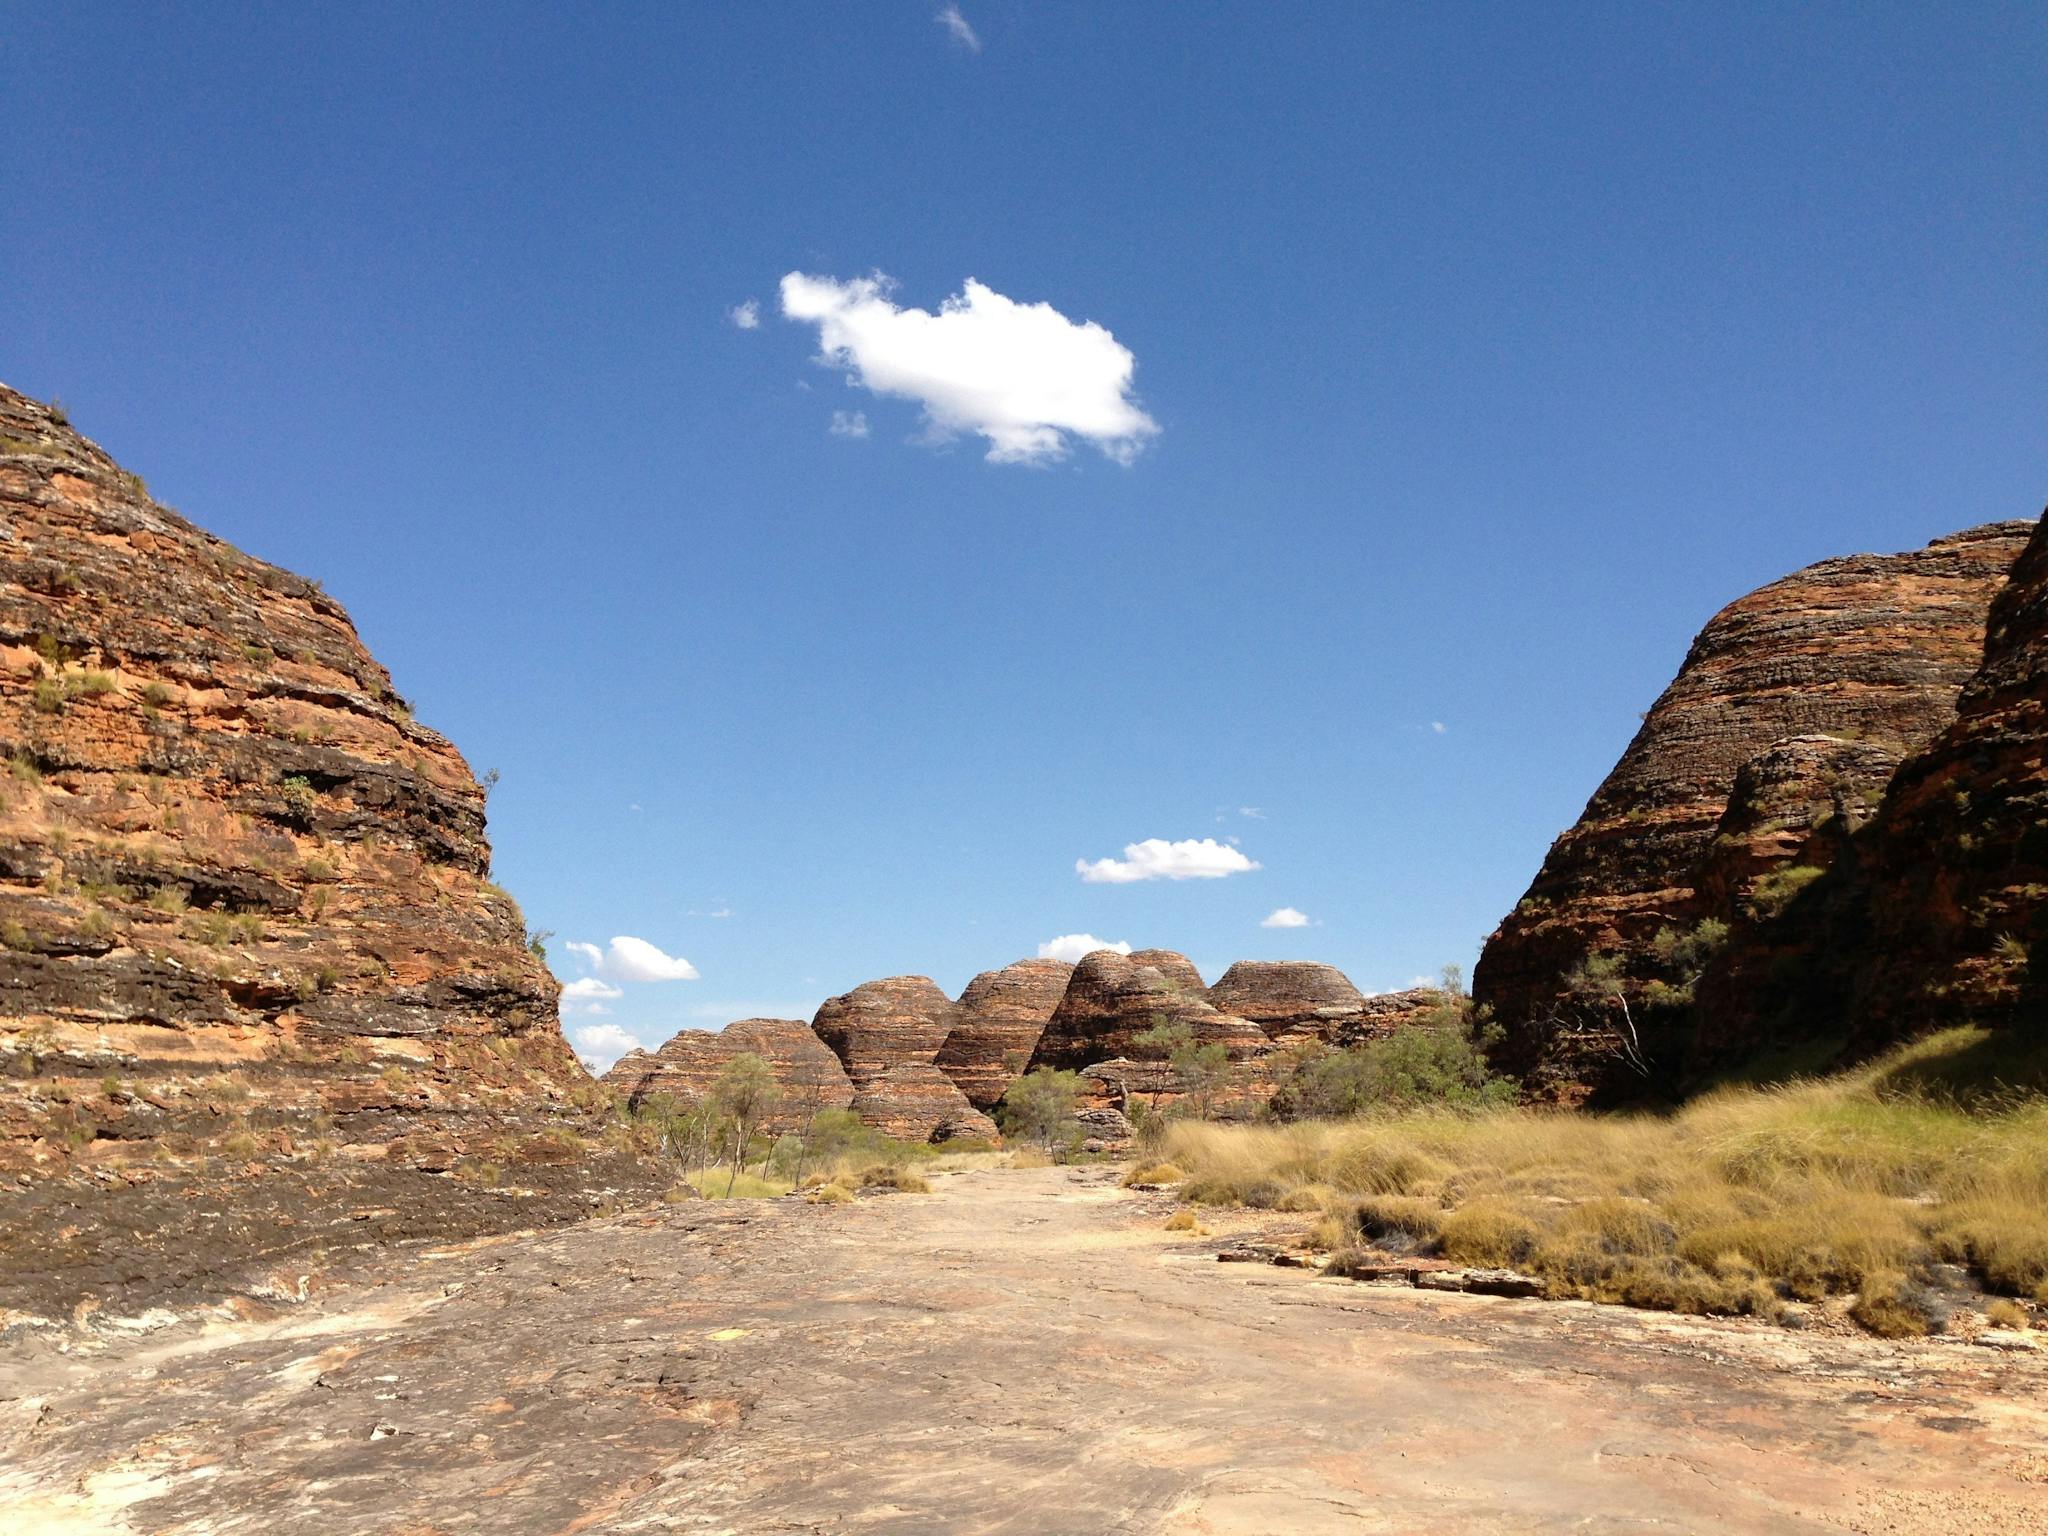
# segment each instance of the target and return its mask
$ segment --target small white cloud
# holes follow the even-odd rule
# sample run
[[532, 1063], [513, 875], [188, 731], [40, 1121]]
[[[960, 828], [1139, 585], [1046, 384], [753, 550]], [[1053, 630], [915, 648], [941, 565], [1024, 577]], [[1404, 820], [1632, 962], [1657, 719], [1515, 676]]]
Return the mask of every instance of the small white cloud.
[[733, 915], [729, 906], [721, 906], [714, 909], [691, 909], [686, 912], [687, 916], [699, 918], [714, 919], [728, 919]]
[[735, 327], [749, 331], [757, 329], [759, 325], [759, 305], [757, 300], [751, 298], [728, 310], [728, 318]]
[[1265, 819], [1266, 813], [1262, 808], [1250, 806], [1241, 806], [1238, 811], [1239, 816], [1248, 819]]
[[686, 959], [670, 956], [645, 939], [622, 935], [611, 938], [608, 950], [587, 942], [571, 941], [565, 946], [597, 976], [623, 982], [655, 982], [698, 979], [699, 973]]
[[834, 410], [828, 428], [829, 436], [852, 439], [866, 439], [871, 429], [863, 411]]
[[1282, 907], [1273, 912], [1261, 921], [1259, 926], [1266, 929], [1280, 929], [1303, 928], [1311, 925], [1311, 919], [1300, 910], [1290, 907]]
[[565, 983], [561, 991], [561, 1001], [564, 1012], [594, 1015], [606, 1012], [604, 1002], [622, 997], [622, 989], [595, 977], [581, 977]]
[[936, 14], [935, 20], [940, 23], [957, 43], [976, 53], [981, 52], [982, 44], [978, 35], [962, 14], [957, 3], [948, 3]]
[[1076, 869], [1085, 883], [1129, 883], [1158, 879], [1220, 878], [1233, 874], [1257, 870], [1262, 867], [1236, 848], [1211, 838], [1170, 841], [1154, 838], [1126, 845], [1123, 859], [1076, 860]]
[[877, 394], [915, 400], [923, 407], [933, 442], [975, 432], [989, 441], [988, 461], [1042, 466], [1067, 456], [1073, 438], [1087, 441], [1116, 462], [1128, 465], [1160, 427], [1129, 397], [1136, 359], [1108, 330], [1092, 321], [1075, 323], [1046, 303], [1018, 303], [971, 278], [934, 312], [897, 306], [888, 296], [893, 282], [882, 274], [846, 281], [791, 272], [780, 280], [783, 315], [819, 326], [821, 363], [846, 371], [850, 381]]
[[617, 1059], [631, 1051], [644, 1048], [639, 1040], [618, 1025], [606, 1023], [576, 1025], [569, 1033], [587, 1067], [594, 1073], [601, 1073], [615, 1063]]
[[1433, 733], [1440, 735], [1445, 734], [1448, 728], [1444, 722], [1438, 721], [1432, 721], [1430, 727]]
[[1128, 956], [1132, 951], [1132, 945], [1123, 941], [1114, 942], [1101, 940], [1089, 933], [1062, 935], [1038, 945], [1037, 956], [1077, 963], [1088, 954], [1100, 950], [1107, 950]]

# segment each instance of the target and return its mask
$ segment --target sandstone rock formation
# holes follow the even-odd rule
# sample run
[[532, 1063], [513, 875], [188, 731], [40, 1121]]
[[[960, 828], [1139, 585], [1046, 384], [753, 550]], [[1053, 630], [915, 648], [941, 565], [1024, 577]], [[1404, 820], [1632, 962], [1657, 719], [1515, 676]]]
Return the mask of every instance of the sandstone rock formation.
[[1365, 998], [1343, 973], [1331, 965], [1303, 961], [1271, 962], [1239, 961], [1230, 966], [1209, 991], [1209, 1001], [1220, 1010], [1255, 1021], [1275, 1041], [1308, 1038], [1328, 1042], [1364, 1009]]
[[[2048, 1039], [2048, 523], [2041, 523], [1991, 606], [1982, 664], [1961, 693], [1957, 717], [1932, 743], [1900, 765], [1869, 825], [1853, 835], [1846, 856], [1771, 923], [1733, 943], [1701, 986], [1701, 1013], [1736, 1044], [1771, 1045], [1806, 1039], [1839, 1040], [1856, 1052], [1935, 1027], [1964, 1023], [2028, 1029]], [[1694, 1054], [1707, 1066], [1729, 1054], [1708, 1040]]]
[[[1833, 815], [1867, 814], [1885, 764], [1923, 747], [1954, 718], [1955, 699], [1981, 657], [1986, 612], [2032, 526], [2008, 522], [1972, 529], [1906, 554], [1825, 560], [1739, 600], [1716, 615], [1577, 824], [1558, 839], [1527, 894], [1486, 944], [1473, 989], [1508, 1031], [1502, 1061], [1539, 1096], [1573, 1102], [1589, 1093], [1623, 1093], [1689, 1052], [1687, 1041], [1653, 1038], [1658, 996], [1683, 998], [1688, 978], [1667, 974], [1666, 958], [1707, 920], [1720, 924], [1746, 915], [1715, 903], [1795, 866], [1777, 860], [1826, 856], [1835, 839], [1806, 836]], [[1775, 751], [1781, 760], [1755, 762], [1728, 837], [1749, 846], [1732, 856], [1714, 846], [1746, 766]], [[1774, 798], [1798, 804], [1780, 817], [1767, 811]], [[1606, 977], [1582, 971], [1590, 958]], [[1834, 738], [1797, 747], [1795, 738]]]
[[974, 977], [959, 999], [957, 1020], [935, 1060], [976, 1108], [987, 1111], [998, 1103], [1010, 1085], [1025, 1068], [1050, 1017], [1063, 996], [1075, 966], [1066, 961], [1042, 958], [1021, 960], [999, 970], [985, 971]]
[[993, 1120], [969, 1103], [951, 1077], [932, 1064], [902, 1064], [876, 1074], [854, 1093], [852, 1110], [865, 1123], [901, 1140], [920, 1142], [964, 1140], [1000, 1143], [1000, 1134]]
[[1222, 1046], [1230, 1070], [1221, 1101], [1234, 1112], [1247, 1112], [1271, 1092], [1270, 1063], [1276, 1047], [1256, 1023], [1218, 1010], [1188, 985], [1187, 977], [1200, 978], [1184, 957], [1165, 951], [1145, 951], [1127, 957], [1108, 950], [1084, 956], [1039, 1040], [1029, 1067], [1082, 1072], [1092, 1106], [1126, 1109], [1133, 1094], [1150, 1100], [1170, 1100], [1185, 1086], [1158, 1049], [1142, 1038], [1156, 1029], [1183, 1030], [1196, 1046]]
[[634, 1160], [593, 1147], [599, 1094], [560, 1036], [555, 986], [511, 898], [490, 882], [483, 793], [456, 749], [415, 720], [336, 602], [314, 584], [243, 554], [150, 500], [142, 485], [49, 409], [0, 388], [0, 755], [11, 763], [0, 800], [0, 1177], [0, 1305], [60, 1306], [86, 1292], [111, 1305], [217, 1287], [261, 1259], [429, 1232], [445, 1237], [587, 1212], [592, 1190], [640, 1179]]
[[1198, 970], [1184, 954], [1164, 949], [1147, 949], [1135, 951], [1127, 957], [1132, 965], [1158, 970], [1171, 989], [1187, 997], [1198, 999], [1207, 997], [1207, 989]]
[[1965, 1022], [2027, 1029], [2048, 1040], [2048, 518], [2038, 524], [1991, 610], [1983, 663], [1961, 695], [1958, 718], [1931, 746], [1901, 766], [1869, 831], [1859, 838], [1859, 881], [1865, 893], [1871, 935], [1850, 1015], [1860, 1030], [1891, 1038], [1930, 1024]]
[[899, 976], [862, 983], [849, 992], [826, 1000], [813, 1019], [814, 1032], [839, 1058], [857, 1090], [893, 1066], [931, 1065], [957, 1021], [957, 1007], [928, 976]]
[[803, 1020], [755, 1018], [736, 1021], [719, 1030], [683, 1029], [655, 1052], [634, 1051], [623, 1057], [600, 1079], [634, 1107], [662, 1095], [687, 1108], [703, 1103], [733, 1059], [743, 1054], [754, 1054], [768, 1063], [775, 1080], [779, 1099], [760, 1127], [770, 1135], [800, 1130], [822, 1111], [852, 1107], [854, 1090], [839, 1060]]

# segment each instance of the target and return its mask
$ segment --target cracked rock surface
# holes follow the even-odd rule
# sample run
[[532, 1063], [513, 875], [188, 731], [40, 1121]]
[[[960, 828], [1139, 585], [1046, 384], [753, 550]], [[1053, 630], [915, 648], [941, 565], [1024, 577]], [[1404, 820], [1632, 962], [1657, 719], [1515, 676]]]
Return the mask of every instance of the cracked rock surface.
[[388, 1257], [379, 1269], [296, 1307], [168, 1322], [150, 1332], [14, 1330], [0, 1359], [0, 1525], [11, 1532], [218, 1533], [858, 1532], [926, 1533], [1647, 1531], [2028, 1533], [2048, 1530], [2048, 1361], [1942, 1340], [1897, 1344], [1604, 1308], [1353, 1285], [1298, 1270], [1214, 1262], [1244, 1231], [1199, 1238], [1159, 1230], [1166, 1197], [1122, 1191], [1098, 1168], [945, 1174], [935, 1191], [819, 1208], [795, 1200], [707, 1202]]

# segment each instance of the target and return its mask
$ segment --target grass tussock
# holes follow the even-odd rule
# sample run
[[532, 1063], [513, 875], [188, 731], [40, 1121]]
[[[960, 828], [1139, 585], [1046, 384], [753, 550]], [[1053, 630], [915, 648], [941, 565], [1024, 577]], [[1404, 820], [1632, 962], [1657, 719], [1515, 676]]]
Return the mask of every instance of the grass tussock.
[[1253, 1126], [1174, 1123], [1158, 1152], [1187, 1173], [1181, 1191], [1191, 1201], [1321, 1212], [1309, 1244], [1335, 1253], [1361, 1242], [1386, 1251], [1431, 1253], [1466, 1265], [1523, 1269], [1544, 1279], [1551, 1293], [1687, 1312], [1774, 1315], [1785, 1301], [1853, 1297], [1852, 1315], [1873, 1331], [1903, 1337], [1941, 1326], [1914, 1275], [1936, 1260], [1967, 1265], [1991, 1293], [2048, 1303], [2048, 1098], [2017, 1090], [1953, 1092], [1953, 1061], [1984, 1048], [1983, 1032], [1962, 1030], [1936, 1035], [1850, 1074], [1765, 1088], [1724, 1087], [1669, 1115], [1600, 1116], [1540, 1110], [1416, 1111], [1342, 1121]]
[[1175, 1184], [1182, 1181], [1185, 1175], [1179, 1167], [1169, 1162], [1151, 1162], [1134, 1167], [1122, 1180], [1123, 1186]]
[[1172, 1232], [1199, 1232], [1203, 1230], [1198, 1218], [1192, 1210], [1183, 1208], [1170, 1215], [1163, 1224], [1163, 1229]]

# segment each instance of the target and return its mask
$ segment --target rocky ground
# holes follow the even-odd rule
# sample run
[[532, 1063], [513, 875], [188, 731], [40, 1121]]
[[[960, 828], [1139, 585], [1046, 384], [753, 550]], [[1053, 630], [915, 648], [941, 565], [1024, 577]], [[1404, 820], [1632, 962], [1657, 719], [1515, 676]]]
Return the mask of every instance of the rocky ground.
[[0, 1352], [0, 1526], [11, 1532], [340, 1533], [739, 1532], [1809, 1531], [2048, 1532], [2048, 1360], [1943, 1339], [1905, 1344], [1598, 1308], [1376, 1287], [1214, 1257], [1237, 1233], [1166, 1233], [1167, 1198], [1118, 1190], [1108, 1169], [988, 1170], [939, 1177], [936, 1191], [820, 1208], [793, 1201], [691, 1203], [534, 1233], [389, 1254], [373, 1272], [302, 1302], [93, 1332], [13, 1329]]

